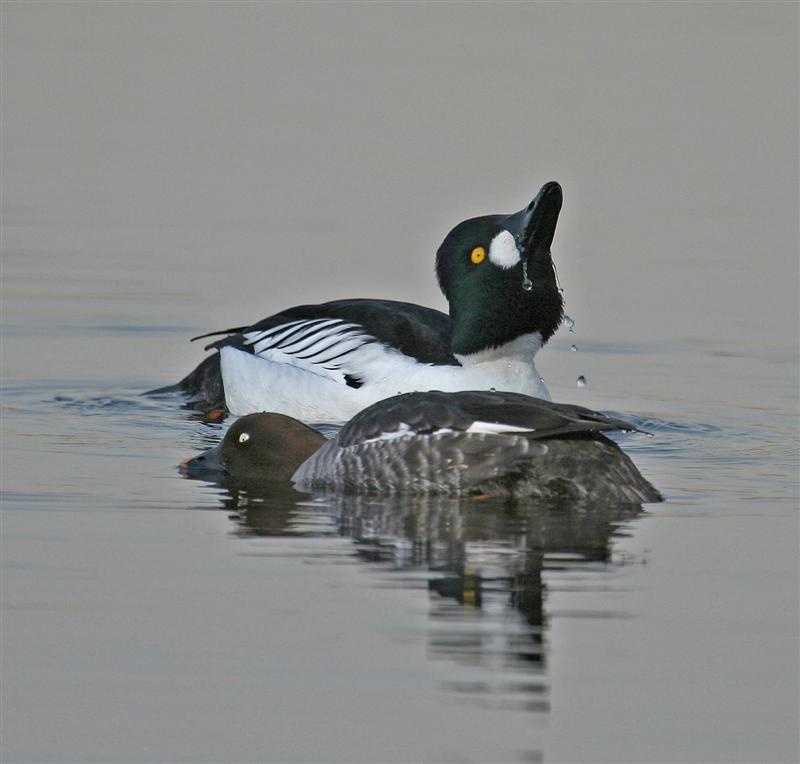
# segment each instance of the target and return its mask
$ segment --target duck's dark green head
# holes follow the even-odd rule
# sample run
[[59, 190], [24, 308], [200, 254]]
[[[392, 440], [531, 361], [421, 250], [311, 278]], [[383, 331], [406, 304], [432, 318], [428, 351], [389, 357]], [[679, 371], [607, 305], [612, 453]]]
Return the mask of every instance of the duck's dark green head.
[[455, 354], [465, 355], [500, 346], [524, 334], [539, 332], [544, 343], [554, 334], [563, 317], [563, 301], [559, 292], [550, 251], [562, 202], [561, 186], [556, 182], [549, 182], [543, 186], [533, 201], [524, 209], [509, 215], [491, 215], [470, 219], [459, 224], [449, 233], [437, 252], [436, 269], [439, 285], [448, 300], [453, 332], [452, 349]]

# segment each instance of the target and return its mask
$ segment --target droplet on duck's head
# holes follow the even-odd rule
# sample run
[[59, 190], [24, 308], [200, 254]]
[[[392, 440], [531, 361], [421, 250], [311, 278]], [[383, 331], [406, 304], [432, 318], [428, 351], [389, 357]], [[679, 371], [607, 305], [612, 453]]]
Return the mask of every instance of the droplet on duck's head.
[[522, 286], [523, 290], [528, 292], [532, 291], [533, 287], [533, 282], [528, 278], [527, 269], [527, 261], [522, 259], [522, 265], [523, 277]]
[[[561, 286], [560, 281], [555, 263], [553, 263], [553, 271], [555, 276], [557, 289], [558, 293], [563, 295], [565, 289]], [[547, 255], [551, 258], [551, 252], [548, 251]]]
[[243, 444], [244, 443], [248, 442], [250, 439], [250, 434], [247, 432], [243, 432], [239, 435], [238, 442]]

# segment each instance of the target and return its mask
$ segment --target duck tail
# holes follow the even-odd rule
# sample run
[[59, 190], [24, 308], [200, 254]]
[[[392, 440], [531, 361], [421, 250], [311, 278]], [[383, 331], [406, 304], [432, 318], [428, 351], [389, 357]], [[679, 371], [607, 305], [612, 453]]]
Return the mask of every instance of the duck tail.
[[198, 407], [202, 409], [221, 409], [225, 407], [225, 397], [220, 369], [220, 358], [219, 353], [214, 353], [202, 361], [195, 369], [177, 383], [145, 392], [144, 395], [154, 395], [174, 393], [182, 393], [188, 396], [191, 403], [194, 398]]

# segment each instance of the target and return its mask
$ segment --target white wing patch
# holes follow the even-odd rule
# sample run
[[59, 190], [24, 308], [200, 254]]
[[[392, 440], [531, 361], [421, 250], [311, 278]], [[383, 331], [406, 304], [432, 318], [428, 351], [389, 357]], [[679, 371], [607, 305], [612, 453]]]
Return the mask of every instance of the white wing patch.
[[358, 364], [354, 364], [353, 353], [362, 347], [376, 342], [375, 338], [368, 334], [362, 326], [339, 319], [305, 319], [293, 321], [262, 331], [250, 331], [243, 334], [245, 345], [251, 347], [256, 356], [275, 362], [288, 364], [344, 384], [346, 373], [359, 374]]
[[401, 437], [426, 437], [438, 439], [448, 435], [492, 434], [490, 435], [523, 433], [532, 432], [533, 428], [497, 423], [475, 421], [464, 431], [455, 430], [451, 428], [442, 428], [426, 433], [419, 433], [407, 423], [401, 421], [396, 430], [383, 432], [372, 438], [361, 441], [358, 445], [380, 441], [394, 440]]
[[474, 421], [465, 432], [470, 433], [497, 434], [511, 433], [534, 432], [535, 428], [517, 426], [509, 424]]
[[373, 443], [379, 441], [385, 441], [394, 440], [401, 437], [413, 436], [417, 435], [410, 426], [405, 422], [401, 422], [396, 430], [380, 433], [375, 437], [366, 439], [352, 445], [359, 446], [368, 443]]

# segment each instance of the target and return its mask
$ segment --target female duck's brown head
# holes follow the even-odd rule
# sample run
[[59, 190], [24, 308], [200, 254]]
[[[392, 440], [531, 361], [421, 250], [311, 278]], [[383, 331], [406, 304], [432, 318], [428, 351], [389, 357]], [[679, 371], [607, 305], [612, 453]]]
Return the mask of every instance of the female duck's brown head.
[[258, 413], [241, 417], [233, 423], [219, 445], [182, 464], [183, 472], [193, 477], [209, 473], [220, 472], [236, 477], [261, 480], [288, 481], [300, 464], [319, 449], [326, 439], [323, 435], [295, 419], [281, 414], [271, 413]]

